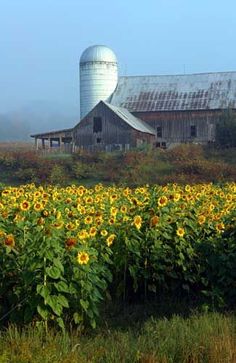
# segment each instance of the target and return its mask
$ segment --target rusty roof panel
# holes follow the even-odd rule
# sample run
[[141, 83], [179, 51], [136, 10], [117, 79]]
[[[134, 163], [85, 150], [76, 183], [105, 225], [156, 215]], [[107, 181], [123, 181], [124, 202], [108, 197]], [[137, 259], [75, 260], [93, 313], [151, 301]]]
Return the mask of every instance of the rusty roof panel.
[[211, 73], [184, 75], [148, 76], [136, 76], [120, 77], [116, 90], [108, 101], [115, 106], [127, 108], [131, 112], [175, 111], [188, 110], [205, 110], [224, 109], [228, 107], [232, 108], [236, 108], [236, 72], [221, 72], [219, 73]]

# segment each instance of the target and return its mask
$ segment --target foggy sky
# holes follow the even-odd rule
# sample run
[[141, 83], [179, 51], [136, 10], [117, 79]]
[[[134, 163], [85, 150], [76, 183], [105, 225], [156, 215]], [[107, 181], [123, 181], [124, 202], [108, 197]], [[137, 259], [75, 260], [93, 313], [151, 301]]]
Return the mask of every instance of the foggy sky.
[[104, 44], [112, 48], [117, 55], [120, 75], [139, 75], [195, 73], [236, 70], [236, 50], [235, 46], [236, 0], [148, 0], [144, 1], [128, 0], [0, 0], [0, 113], [16, 110], [36, 101], [45, 101], [54, 103], [67, 110], [79, 110], [79, 57], [86, 47], [96, 44]]

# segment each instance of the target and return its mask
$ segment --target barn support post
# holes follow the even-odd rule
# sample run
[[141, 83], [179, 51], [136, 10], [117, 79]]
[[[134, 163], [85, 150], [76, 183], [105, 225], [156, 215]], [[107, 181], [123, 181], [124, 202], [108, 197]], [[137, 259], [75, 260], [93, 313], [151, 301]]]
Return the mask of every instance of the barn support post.
[[46, 139], [42, 138], [42, 149], [45, 150], [45, 140]]
[[63, 148], [63, 146], [62, 137], [61, 135], [58, 139], [58, 145], [61, 152]]
[[35, 138], [35, 150], [38, 151], [39, 147], [39, 140], [36, 136]]

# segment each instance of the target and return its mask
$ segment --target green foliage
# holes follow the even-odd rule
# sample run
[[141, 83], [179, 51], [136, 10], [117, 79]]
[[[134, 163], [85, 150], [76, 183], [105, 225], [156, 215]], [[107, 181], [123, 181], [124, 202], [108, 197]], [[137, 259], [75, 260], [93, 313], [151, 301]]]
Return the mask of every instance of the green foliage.
[[229, 109], [225, 111], [224, 111], [220, 117], [218, 122], [216, 125], [216, 144], [221, 147], [224, 148], [229, 148], [236, 147], [236, 115], [235, 111]]
[[[76, 252], [72, 253], [65, 248], [65, 244], [61, 241], [62, 236], [60, 231], [54, 231], [52, 236], [50, 225], [50, 216], [47, 221], [47, 232], [46, 236], [42, 234], [42, 226], [37, 224], [36, 219], [34, 222], [18, 223], [17, 234], [18, 244], [17, 249], [7, 248], [0, 244], [0, 263], [5, 268], [0, 270], [0, 294], [2, 301], [0, 312], [0, 316], [5, 316], [5, 322], [9, 321], [22, 324], [31, 322], [37, 316], [42, 318], [45, 323], [56, 324], [64, 329], [66, 323], [83, 324], [87, 321], [95, 328], [98, 312], [98, 305], [103, 298], [101, 293], [107, 288], [107, 279], [110, 279], [110, 274], [102, 258], [98, 260], [96, 250], [90, 251], [90, 266], [79, 265], [76, 258]], [[11, 222], [3, 226], [12, 232]], [[4, 224], [0, 221], [0, 227]]]

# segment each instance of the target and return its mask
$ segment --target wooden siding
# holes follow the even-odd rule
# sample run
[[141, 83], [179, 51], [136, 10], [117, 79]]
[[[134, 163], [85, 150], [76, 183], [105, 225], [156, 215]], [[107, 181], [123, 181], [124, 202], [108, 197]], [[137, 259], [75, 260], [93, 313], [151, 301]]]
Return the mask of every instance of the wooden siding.
[[[152, 126], [157, 131], [157, 127], [161, 127], [162, 133], [162, 137], [158, 137], [157, 140], [162, 142], [164, 141], [169, 144], [173, 143], [194, 142], [205, 143], [214, 141], [215, 135], [215, 126], [216, 122], [219, 118], [221, 111], [186, 111], [182, 112], [152, 112], [134, 113], [135, 116], [138, 117]], [[196, 126], [196, 137], [191, 137], [191, 126]]]
[[[152, 135], [136, 131], [117, 115], [104, 104], [103, 103], [99, 103], [79, 124], [75, 126], [74, 131], [74, 140], [76, 148], [83, 148], [93, 150], [105, 150], [109, 151], [117, 149], [126, 149], [137, 146], [137, 139], [150, 143], [156, 138]], [[93, 133], [93, 121], [94, 117], [101, 117], [102, 121], [102, 132]], [[101, 141], [99, 144], [97, 141], [99, 138]]]

